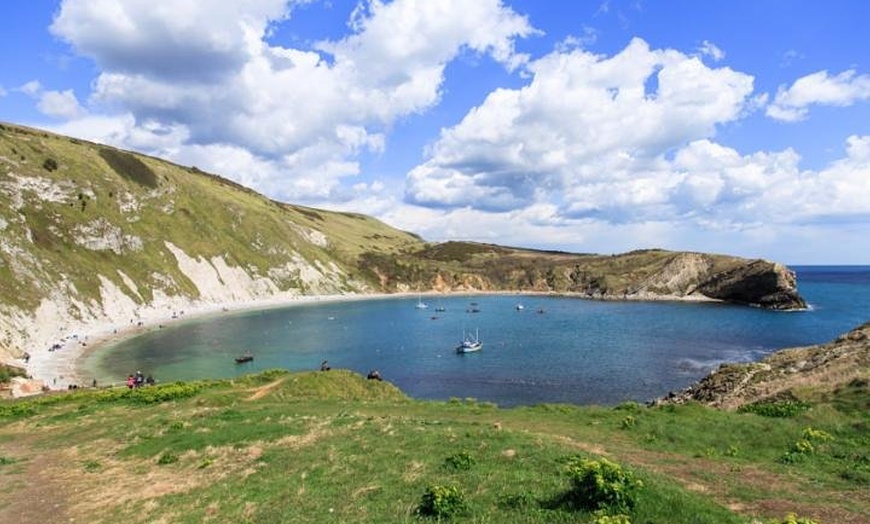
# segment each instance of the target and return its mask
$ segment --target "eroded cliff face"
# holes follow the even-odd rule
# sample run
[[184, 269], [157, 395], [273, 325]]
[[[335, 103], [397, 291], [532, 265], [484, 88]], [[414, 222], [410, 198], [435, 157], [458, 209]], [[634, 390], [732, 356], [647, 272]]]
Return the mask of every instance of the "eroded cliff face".
[[[696, 300], [719, 301], [779, 310], [804, 309], [806, 304], [798, 292], [794, 273], [781, 264], [724, 255], [660, 250], [643, 250], [617, 255], [574, 255], [566, 253], [549, 253], [468, 243], [461, 245], [454, 244], [442, 250], [452, 252], [449, 259], [436, 250], [442, 246], [430, 247], [427, 252], [402, 259], [400, 264], [389, 260], [376, 267], [379, 275], [400, 274], [426, 279], [427, 269], [435, 274], [427, 280], [419, 281], [384, 278], [381, 282], [384, 287], [405, 290], [411, 288], [441, 291], [494, 291], [549, 292], [602, 300]], [[429, 267], [420, 264], [422, 259], [428, 262]], [[406, 270], [416, 265], [415, 271]]]
[[715, 274], [700, 283], [694, 291], [708, 297], [733, 303], [752, 305], [771, 309], [782, 310], [805, 309], [807, 305], [804, 299], [798, 294], [795, 274], [783, 265], [763, 260], [755, 260], [730, 270]]

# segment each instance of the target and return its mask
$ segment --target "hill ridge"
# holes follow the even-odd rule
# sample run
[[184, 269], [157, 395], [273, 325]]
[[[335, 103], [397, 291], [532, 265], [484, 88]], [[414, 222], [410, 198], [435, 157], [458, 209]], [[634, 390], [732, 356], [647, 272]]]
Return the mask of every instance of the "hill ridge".
[[319, 295], [346, 296], [409, 292], [517, 291], [559, 293], [594, 299], [681, 300], [718, 300], [778, 309], [804, 308], [793, 273], [779, 263], [713, 254], [643, 250], [617, 255], [574, 254], [464, 242], [433, 243], [362, 214], [336, 212], [277, 202], [227, 179], [153, 157], [12, 124], [0, 123], [0, 322], [0, 361], [18, 363], [25, 354], [45, 353], [53, 345], [92, 326], [120, 326], [184, 312], [290, 300]]

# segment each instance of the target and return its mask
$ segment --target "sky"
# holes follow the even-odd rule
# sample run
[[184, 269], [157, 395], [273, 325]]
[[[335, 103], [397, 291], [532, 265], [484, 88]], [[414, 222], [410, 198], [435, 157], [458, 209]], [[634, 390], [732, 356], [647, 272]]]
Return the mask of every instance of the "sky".
[[278, 201], [370, 215], [431, 241], [467, 240], [522, 247], [605, 254], [651, 248], [731, 254], [791, 264], [870, 264], [870, 2], [859, 0], [596, 0], [592, 1], [492, 0], [4, 0], [0, 6], [0, 119], [149, 154], [227, 177]]

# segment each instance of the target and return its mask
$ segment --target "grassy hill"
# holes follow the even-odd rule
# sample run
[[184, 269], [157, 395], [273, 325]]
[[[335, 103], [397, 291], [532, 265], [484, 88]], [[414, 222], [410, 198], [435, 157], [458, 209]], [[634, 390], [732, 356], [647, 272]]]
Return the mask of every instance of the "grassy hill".
[[11, 124], [0, 125], [0, 362], [10, 362], [22, 355], [47, 348], [59, 332], [75, 332], [100, 321], [119, 325], [149, 313], [302, 295], [422, 291], [509, 290], [572, 293], [592, 298], [643, 299], [698, 297], [784, 309], [804, 307], [792, 273], [777, 263], [721, 255], [645, 250], [618, 255], [571, 254], [465, 242], [432, 243], [361, 214], [333, 212], [276, 202], [227, 179], [144, 155]]
[[[736, 523], [782, 521], [789, 512], [823, 523], [870, 523], [870, 449], [866, 377], [853, 377], [823, 391], [811, 388], [736, 413], [711, 409], [692, 401], [649, 408], [628, 403], [615, 409], [558, 405], [505, 409], [468, 399], [440, 402], [411, 401], [387, 382], [369, 381], [344, 370], [323, 373], [270, 372], [237, 380], [171, 384], [137, 390], [111, 389], [72, 391], [0, 403], [0, 522], [86, 521], [91, 522], [415, 522], [452, 519], [459, 522]], [[643, 250], [618, 255], [572, 254], [466, 242], [432, 243], [360, 214], [332, 212], [276, 202], [223, 178], [155, 158], [10, 124], [0, 124], [0, 361], [14, 361], [26, 349], [44, 350], [57, 332], [98, 322], [124, 324], [143, 313], [302, 295], [412, 291], [514, 290], [565, 293], [600, 299], [708, 298], [775, 308], [802, 307], [792, 273], [777, 263], [712, 254]]]
[[[0, 521], [24, 523], [67, 521], [86, 522], [381, 523], [453, 521], [483, 523], [585, 522], [678, 524], [784, 522], [790, 512], [806, 523], [853, 524], [870, 523], [870, 415], [866, 383], [851, 383], [828, 395], [805, 399], [798, 409], [788, 403], [764, 410], [720, 411], [694, 403], [649, 408], [630, 403], [613, 408], [549, 405], [504, 409], [470, 399], [435, 402], [410, 400], [387, 382], [370, 381], [346, 371], [291, 373], [276, 370], [235, 380], [163, 385], [135, 390], [94, 390], [55, 394], [0, 404]], [[589, 489], [584, 472], [603, 467], [619, 497], [600, 497], [602, 488]]]

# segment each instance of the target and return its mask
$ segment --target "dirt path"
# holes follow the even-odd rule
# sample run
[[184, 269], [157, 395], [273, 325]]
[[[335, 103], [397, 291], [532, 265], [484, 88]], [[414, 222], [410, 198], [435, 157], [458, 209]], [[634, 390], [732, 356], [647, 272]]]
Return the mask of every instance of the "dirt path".
[[265, 385], [248, 391], [252, 393], [246, 400], [251, 401], [255, 401], [260, 399], [266, 396], [270, 392], [282, 384], [286, 379], [286, 377], [275, 380], [275, 381]]
[[56, 458], [53, 454], [22, 445], [14, 440], [0, 444], [0, 458], [9, 463], [0, 466], [0, 522], [20, 524], [42, 524], [54, 522], [69, 522], [68, 510], [70, 501], [69, 486], [48, 474], [52, 469]]

